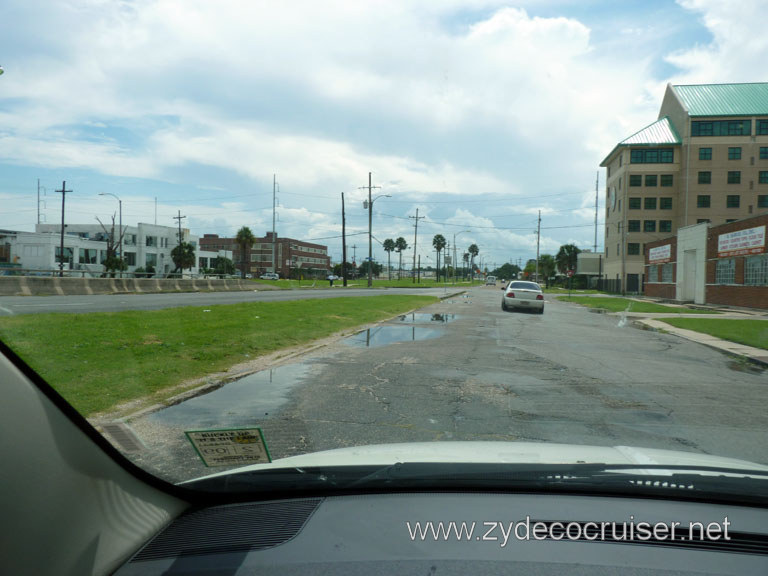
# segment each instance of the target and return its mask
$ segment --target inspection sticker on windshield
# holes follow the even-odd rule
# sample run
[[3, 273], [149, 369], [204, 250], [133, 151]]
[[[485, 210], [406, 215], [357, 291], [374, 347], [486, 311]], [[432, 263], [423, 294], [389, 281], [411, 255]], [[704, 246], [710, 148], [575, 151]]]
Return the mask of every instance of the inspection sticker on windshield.
[[186, 435], [205, 465], [209, 467], [224, 466], [237, 466], [272, 462], [260, 427], [251, 429], [224, 429], [193, 431], [185, 431]]

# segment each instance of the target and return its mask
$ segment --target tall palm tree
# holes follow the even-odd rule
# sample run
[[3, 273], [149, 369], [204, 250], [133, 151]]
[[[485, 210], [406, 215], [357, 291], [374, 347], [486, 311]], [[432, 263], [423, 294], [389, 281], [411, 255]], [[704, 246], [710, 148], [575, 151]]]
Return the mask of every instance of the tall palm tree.
[[241, 274], [243, 279], [245, 279], [246, 273], [246, 257], [247, 249], [251, 247], [255, 241], [255, 237], [249, 227], [245, 226], [238, 230], [236, 237], [236, 243], [239, 245], [241, 253]]
[[473, 243], [469, 246], [468, 251], [471, 257], [470, 263], [471, 275], [471, 279], [474, 280], [474, 261], [475, 257], [479, 254], [479, 249], [477, 245]]
[[391, 259], [390, 261], [391, 252], [395, 250], [397, 244], [391, 239], [386, 239], [383, 243], [383, 249], [387, 252], [388, 258], [388, 279], [391, 280]]
[[399, 255], [399, 260], [398, 281], [401, 277], [402, 269], [402, 252], [408, 248], [408, 245], [406, 241], [403, 237], [398, 237], [395, 242], [396, 250]]
[[445, 238], [442, 234], [438, 234], [433, 237], [433, 241], [432, 243], [437, 253], [437, 280], [439, 283], [440, 277], [440, 253], [445, 247], [447, 243]]

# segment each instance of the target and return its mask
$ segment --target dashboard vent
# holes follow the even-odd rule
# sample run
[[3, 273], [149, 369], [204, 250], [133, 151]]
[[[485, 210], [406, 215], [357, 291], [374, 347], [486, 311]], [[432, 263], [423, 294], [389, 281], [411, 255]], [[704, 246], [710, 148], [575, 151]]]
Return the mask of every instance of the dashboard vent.
[[131, 562], [181, 556], [264, 549], [282, 544], [297, 535], [322, 500], [318, 498], [273, 502], [238, 504], [212, 507], [189, 513], [178, 518], [137, 553]]

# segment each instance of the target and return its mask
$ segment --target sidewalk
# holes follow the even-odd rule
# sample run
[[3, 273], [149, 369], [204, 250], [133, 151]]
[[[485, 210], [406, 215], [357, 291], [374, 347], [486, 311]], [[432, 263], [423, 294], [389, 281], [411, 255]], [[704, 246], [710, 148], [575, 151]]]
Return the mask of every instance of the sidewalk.
[[[662, 321], [660, 319], [674, 317], [720, 319], [764, 319], [768, 317], [768, 311], [753, 309], [734, 309], [715, 306], [698, 305], [694, 308], [720, 312], [720, 314], [687, 314], [683, 315], [674, 313], [644, 313], [620, 312], [611, 314], [618, 316], [622, 315], [650, 328], [663, 331], [704, 345], [730, 354], [743, 357], [754, 363], [764, 366], [768, 366], [768, 350], [756, 348], [722, 339], [703, 333], [676, 327]], [[667, 306], [686, 308], [690, 310], [691, 306], [663, 303]], [[655, 302], [651, 299], [633, 298], [638, 301]]]

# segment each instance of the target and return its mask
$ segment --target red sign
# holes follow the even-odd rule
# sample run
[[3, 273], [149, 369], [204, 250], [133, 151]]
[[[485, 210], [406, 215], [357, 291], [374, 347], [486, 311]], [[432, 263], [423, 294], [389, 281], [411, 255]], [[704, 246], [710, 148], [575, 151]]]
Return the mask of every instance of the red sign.
[[567, 272], [567, 276], [570, 277], [572, 277], [574, 273], [573, 270], [568, 270]]

